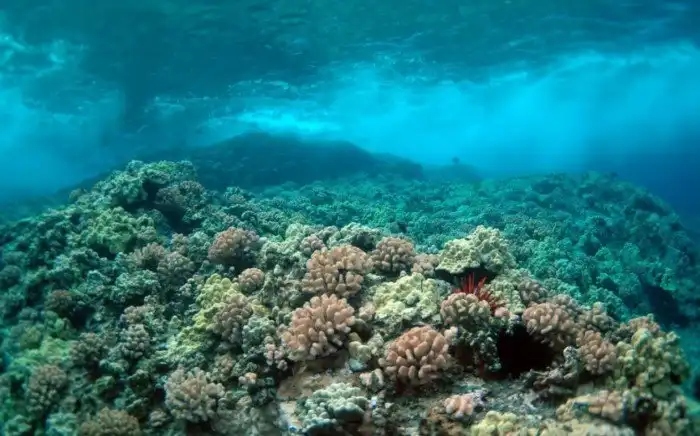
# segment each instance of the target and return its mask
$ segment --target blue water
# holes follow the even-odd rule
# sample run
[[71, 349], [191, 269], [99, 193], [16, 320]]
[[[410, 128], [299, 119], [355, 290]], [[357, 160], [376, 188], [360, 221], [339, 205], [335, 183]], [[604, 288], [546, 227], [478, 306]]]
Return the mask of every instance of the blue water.
[[413, 1], [399, 5], [352, 2], [347, 5], [301, 6], [293, 13], [246, 1], [230, 10], [205, 1], [198, 4], [233, 15], [198, 19], [195, 13], [184, 14], [198, 2], [183, 3], [182, 15], [159, 7], [88, 5], [73, 1], [52, 2], [51, 6], [15, 1], [5, 6], [0, 24], [0, 153], [0, 198], [46, 194], [116, 166], [145, 149], [164, 149], [175, 146], [202, 146], [251, 129], [297, 134], [303, 137], [349, 140], [372, 151], [392, 153], [428, 164], [443, 164], [455, 157], [476, 167], [484, 177], [496, 177], [548, 172], [610, 171], [652, 189], [688, 216], [700, 215], [700, 197], [694, 187], [700, 185], [700, 29], [698, 2], [636, 2], [574, 1], [561, 5], [554, 2], [476, 2], [468, 8], [452, 2]]

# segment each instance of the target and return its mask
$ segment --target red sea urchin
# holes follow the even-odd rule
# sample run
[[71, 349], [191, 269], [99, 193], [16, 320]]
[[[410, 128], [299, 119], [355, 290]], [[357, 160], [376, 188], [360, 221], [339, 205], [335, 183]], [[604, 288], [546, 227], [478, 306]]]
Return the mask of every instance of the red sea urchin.
[[496, 314], [497, 311], [505, 306], [504, 301], [484, 288], [487, 278], [485, 275], [476, 283], [474, 273], [470, 273], [459, 280], [459, 286], [453, 289], [453, 293], [460, 293], [471, 294], [477, 297], [480, 301], [484, 301], [489, 305], [492, 314]]

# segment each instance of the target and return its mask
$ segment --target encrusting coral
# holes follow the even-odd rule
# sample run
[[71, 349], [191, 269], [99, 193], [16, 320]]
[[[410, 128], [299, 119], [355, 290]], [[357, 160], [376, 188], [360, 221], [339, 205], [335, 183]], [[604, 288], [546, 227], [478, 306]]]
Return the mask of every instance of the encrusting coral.
[[[505, 217], [498, 228], [479, 224], [500, 213], [488, 209], [459, 228], [473, 230], [450, 241], [428, 237], [418, 240], [401, 224], [403, 235], [337, 219], [338, 226], [309, 225], [297, 212], [305, 208], [291, 200], [258, 199], [238, 188], [217, 194], [198, 184], [191, 164], [160, 162], [148, 164], [135, 162], [88, 191], [76, 193], [73, 204], [41, 214], [32, 225], [22, 222], [5, 227], [0, 243], [1, 314], [4, 320], [0, 385], [2, 434], [10, 436], [34, 434], [123, 435], [199, 434], [248, 435], [414, 435], [523, 435], [600, 434], [689, 436], [698, 432], [690, 404], [679, 387], [691, 374], [676, 334], [667, 332], [651, 317], [621, 317], [620, 305], [601, 291], [605, 301], [594, 302], [561, 277], [591, 278], [570, 262], [565, 266], [535, 250], [539, 240], [560, 235], [536, 216]], [[507, 237], [514, 221], [530, 239], [513, 241]], [[581, 244], [586, 251], [603, 236], [588, 235]]]
[[416, 324], [421, 322], [430, 323], [434, 321], [438, 313], [438, 302], [444, 292], [437, 280], [427, 278], [418, 272], [398, 278], [392, 282], [383, 282], [371, 288], [369, 292], [375, 313], [374, 321], [380, 325], [382, 329], [395, 335], [399, 333], [405, 323]]

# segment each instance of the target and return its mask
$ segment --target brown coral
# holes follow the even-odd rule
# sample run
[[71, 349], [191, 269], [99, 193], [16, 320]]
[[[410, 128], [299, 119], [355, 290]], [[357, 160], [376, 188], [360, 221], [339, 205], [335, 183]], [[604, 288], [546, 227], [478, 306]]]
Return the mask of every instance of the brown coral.
[[453, 293], [441, 303], [440, 314], [447, 325], [462, 326], [469, 329], [489, 328], [491, 315], [491, 309], [487, 301], [481, 300], [474, 294], [457, 293]]
[[401, 238], [393, 237], [384, 237], [377, 245], [371, 254], [371, 259], [374, 267], [378, 272], [389, 275], [397, 275], [401, 272], [410, 270], [415, 261], [416, 255], [413, 244], [409, 241]]
[[228, 266], [245, 267], [252, 265], [259, 242], [259, 237], [255, 232], [238, 228], [232, 227], [217, 234], [208, 252], [208, 258], [212, 263], [221, 264]]
[[307, 256], [311, 256], [314, 252], [319, 250], [326, 249], [326, 246], [324, 242], [318, 235], [312, 234], [302, 239], [299, 245], [299, 250], [303, 255]]
[[528, 278], [521, 281], [518, 285], [518, 291], [521, 299], [524, 305], [528, 306], [532, 304], [543, 302], [550, 292], [539, 282]]
[[242, 329], [248, 319], [253, 313], [251, 305], [247, 298], [239, 293], [235, 292], [225, 296], [223, 302], [214, 315], [210, 328], [211, 331], [220, 336], [232, 344], [239, 344]]
[[614, 391], [602, 390], [592, 394], [579, 396], [571, 399], [557, 409], [557, 415], [560, 420], [567, 421], [580, 417], [582, 414], [586, 414], [605, 419], [614, 423], [619, 423], [623, 420], [625, 412], [625, 397], [620, 391]]
[[449, 344], [443, 335], [429, 326], [413, 327], [388, 345], [385, 357], [379, 360], [379, 364], [391, 378], [400, 382], [416, 385], [426, 384], [438, 377], [439, 371], [445, 369], [448, 365], [448, 352]]
[[437, 255], [431, 254], [416, 254], [414, 262], [411, 268], [411, 273], [419, 273], [426, 277], [433, 277], [435, 274], [435, 269], [439, 263], [439, 259]]
[[107, 347], [104, 338], [97, 334], [88, 332], [89, 333], [82, 333], [77, 341], [73, 342], [69, 354], [72, 363], [76, 366], [91, 367], [97, 364], [104, 357]]
[[241, 272], [237, 279], [240, 286], [241, 292], [248, 294], [252, 293], [262, 288], [265, 280], [265, 273], [261, 270], [257, 268], [247, 268]]
[[307, 271], [301, 283], [303, 291], [318, 294], [335, 294], [341, 297], [347, 297], [355, 294], [361, 290], [365, 275], [371, 270], [371, 262], [369, 256], [359, 248], [348, 245], [344, 245], [327, 250], [316, 251], [307, 262]]
[[574, 343], [579, 328], [575, 321], [565, 306], [550, 302], [545, 302], [532, 305], [525, 310], [523, 314], [523, 319], [530, 334], [534, 335], [557, 350], [563, 349], [567, 346]]
[[592, 374], [597, 375], [603, 374], [614, 369], [617, 358], [616, 347], [611, 343], [603, 338], [600, 332], [588, 330], [580, 334], [577, 339], [577, 344], [579, 348], [580, 356], [585, 365], [586, 370]]
[[120, 346], [121, 355], [128, 359], [136, 360], [144, 356], [149, 351], [151, 344], [151, 339], [150, 335], [143, 324], [134, 324], [129, 326], [126, 330], [122, 332]]
[[596, 330], [599, 331], [607, 331], [615, 327], [615, 322], [613, 318], [609, 316], [603, 304], [597, 301], [589, 310], [584, 310], [579, 316], [578, 322], [583, 328]]
[[646, 316], [633, 318], [624, 323], [620, 324], [612, 335], [619, 341], [630, 342], [637, 331], [644, 330], [648, 331], [653, 336], [657, 336], [661, 334], [661, 328], [659, 324], [655, 322], [652, 316]]
[[178, 252], [170, 252], [158, 263], [157, 272], [160, 278], [167, 284], [175, 286], [185, 283], [195, 270], [195, 265], [189, 258]]
[[180, 368], [172, 373], [165, 384], [166, 397], [165, 404], [175, 418], [195, 423], [204, 422], [214, 419], [217, 415], [219, 402], [224, 397], [224, 389], [222, 385], [210, 382], [207, 373], [198, 368], [188, 372]]
[[343, 345], [351, 327], [354, 323], [354, 310], [344, 299], [340, 299], [335, 295], [324, 295], [313, 298], [301, 308], [296, 309], [292, 314], [291, 324], [282, 334], [282, 339], [288, 351], [288, 357], [296, 361], [313, 359], [330, 355], [334, 353]]
[[60, 400], [63, 391], [67, 388], [69, 380], [67, 374], [59, 367], [51, 364], [47, 364], [38, 367], [34, 370], [30, 378], [26, 387], [25, 396], [28, 411], [33, 414], [41, 414], [45, 413]]
[[81, 436], [137, 436], [141, 434], [138, 420], [123, 410], [116, 410], [103, 408], [93, 417], [82, 424], [79, 428], [78, 434]]
[[56, 313], [57, 314], [62, 317], [70, 318], [80, 306], [80, 300], [79, 295], [67, 290], [53, 290], [47, 296], [45, 302], [45, 308]]
[[143, 269], [147, 269], [155, 272], [161, 260], [164, 259], [167, 254], [167, 250], [160, 244], [152, 242], [138, 249], [130, 254], [129, 257], [136, 267]]

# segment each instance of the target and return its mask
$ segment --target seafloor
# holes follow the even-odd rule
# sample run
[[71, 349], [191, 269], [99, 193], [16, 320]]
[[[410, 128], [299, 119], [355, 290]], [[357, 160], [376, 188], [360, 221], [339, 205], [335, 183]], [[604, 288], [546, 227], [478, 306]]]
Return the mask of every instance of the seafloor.
[[643, 190], [607, 175], [555, 175], [497, 181], [479, 181], [467, 166], [456, 164], [432, 171], [389, 157], [370, 156], [346, 144], [322, 147], [272, 141], [267, 149], [228, 143], [183, 161], [131, 162], [123, 169], [61, 197], [5, 209], [0, 226], [0, 298], [1, 332], [0, 419], [4, 435], [389, 435], [700, 435], [688, 358], [695, 361], [697, 352], [688, 340], [700, 320], [700, 251], [692, 233], [666, 204]]

